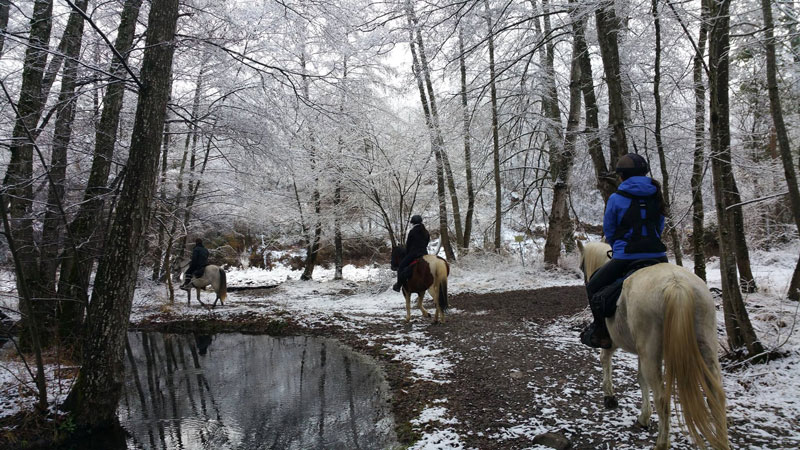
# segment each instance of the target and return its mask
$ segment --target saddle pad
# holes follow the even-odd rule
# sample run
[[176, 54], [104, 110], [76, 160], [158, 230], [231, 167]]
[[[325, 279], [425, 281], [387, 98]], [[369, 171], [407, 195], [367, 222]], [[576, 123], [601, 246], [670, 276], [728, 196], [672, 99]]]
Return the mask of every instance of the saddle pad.
[[607, 318], [611, 317], [615, 314], [617, 306], [617, 302], [621, 293], [624, 280], [626, 279], [638, 270], [663, 262], [656, 259], [639, 260], [631, 264], [625, 276], [617, 280], [613, 283], [597, 292], [592, 300], [592, 308], [597, 308], [596, 310], [602, 312], [603, 316]]

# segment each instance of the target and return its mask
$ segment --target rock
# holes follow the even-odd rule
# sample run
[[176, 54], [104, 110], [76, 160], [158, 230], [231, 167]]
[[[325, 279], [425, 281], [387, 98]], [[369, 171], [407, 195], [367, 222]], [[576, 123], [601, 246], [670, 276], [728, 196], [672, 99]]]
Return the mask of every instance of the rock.
[[533, 442], [534, 444], [541, 445], [560, 450], [566, 449], [570, 447], [571, 443], [566, 437], [559, 433], [551, 432], [547, 432], [538, 435], [534, 437]]

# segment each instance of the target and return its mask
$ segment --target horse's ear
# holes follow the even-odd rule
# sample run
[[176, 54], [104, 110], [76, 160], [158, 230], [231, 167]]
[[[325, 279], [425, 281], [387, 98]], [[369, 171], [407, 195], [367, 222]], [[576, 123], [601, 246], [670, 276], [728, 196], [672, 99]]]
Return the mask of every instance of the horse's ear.
[[584, 252], [584, 247], [582, 242], [579, 238], [576, 242], [578, 248], [581, 254], [585, 253]]

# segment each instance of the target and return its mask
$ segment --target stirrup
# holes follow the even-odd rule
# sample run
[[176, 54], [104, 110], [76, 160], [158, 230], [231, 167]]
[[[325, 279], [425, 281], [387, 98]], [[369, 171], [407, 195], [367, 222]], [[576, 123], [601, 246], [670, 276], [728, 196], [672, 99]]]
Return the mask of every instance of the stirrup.
[[580, 335], [580, 341], [585, 345], [595, 348], [599, 348], [608, 349], [612, 347], [612, 341], [609, 336], [601, 337], [597, 335], [597, 328], [593, 322], [583, 330]]

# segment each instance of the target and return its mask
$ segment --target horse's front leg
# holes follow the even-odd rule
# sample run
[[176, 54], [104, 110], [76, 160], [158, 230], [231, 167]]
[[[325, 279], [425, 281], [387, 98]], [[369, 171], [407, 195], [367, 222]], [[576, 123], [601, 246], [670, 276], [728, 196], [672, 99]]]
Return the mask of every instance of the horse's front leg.
[[425, 318], [430, 318], [430, 313], [423, 307], [424, 290], [422, 294], [418, 294], [417, 301], [418, 308], [419, 308], [422, 314]]
[[411, 317], [410, 314], [410, 306], [411, 302], [410, 301], [411, 293], [409, 292], [404, 288], [403, 289], [403, 294], [405, 298], [406, 306], [406, 320], [405, 318], [406, 323], [410, 322]]
[[197, 300], [202, 306], [206, 306], [201, 300], [201, 288], [197, 287], [199, 288], [196, 288]]
[[601, 361], [603, 376], [603, 384], [602, 384], [604, 395], [604, 406], [609, 409], [617, 408], [618, 402], [615, 396], [612, 381], [612, 368], [611, 359], [616, 348], [613, 346], [609, 349], [601, 349]]

